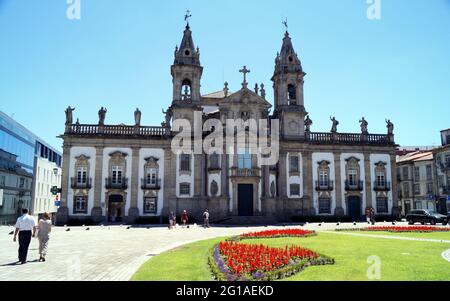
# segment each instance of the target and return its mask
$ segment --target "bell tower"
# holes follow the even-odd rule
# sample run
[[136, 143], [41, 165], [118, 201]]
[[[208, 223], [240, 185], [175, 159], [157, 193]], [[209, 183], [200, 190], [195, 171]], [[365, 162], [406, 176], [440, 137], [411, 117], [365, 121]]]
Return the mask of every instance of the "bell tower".
[[[200, 56], [199, 49], [195, 48], [189, 24], [189, 21], [187, 23], [180, 46], [175, 48], [174, 63], [171, 67], [171, 73], [173, 80], [173, 104], [182, 105], [180, 106], [187, 105], [186, 106], [198, 104], [200, 101], [200, 93], [201, 79], [203, 68], [200, 64]], [[185, 19], [188, 20], [188, 14]]]
[[275, 62], [275, 67], [274, 74], [272, 78], [274, 91], [274, 117], [280, 119], [281, 131], [281, 136], [287, 138], [300, 138], [304, 137], [304, 120], [307, 113], [304, 107], [304, 99], [303, 92], [304, 76], [307, 74], [303, 72], [300, 59], [294, 50], [291, 39], [287, 30], [286, 30], [281, 50], [277, 55]]

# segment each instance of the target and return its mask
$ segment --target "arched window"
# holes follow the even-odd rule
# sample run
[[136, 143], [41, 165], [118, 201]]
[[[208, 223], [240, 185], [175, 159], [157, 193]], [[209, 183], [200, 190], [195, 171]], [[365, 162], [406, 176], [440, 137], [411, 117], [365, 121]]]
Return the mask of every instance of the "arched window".
[[296, 89], [295, 85], [291, 84], [289, 84], [288, 87], [288, 99], [290, 104], [295, 104], [297, 99], [296, 94]]
[[191, 99], [191, 81], [188, 79], [184, 79], [182, 83], [181, 91], [182, 99], [186, 101]]

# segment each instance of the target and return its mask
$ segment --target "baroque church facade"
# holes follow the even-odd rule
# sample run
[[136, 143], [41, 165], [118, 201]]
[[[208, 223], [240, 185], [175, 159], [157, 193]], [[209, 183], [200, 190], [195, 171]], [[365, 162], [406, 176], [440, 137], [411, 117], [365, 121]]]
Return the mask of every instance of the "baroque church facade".
[[[231, 93], [226, 82], [222, 91], [202, 95], [200, 89], [203, 69], [198, 48], [194, 46], [191, 29], [187, 24], [180, 46], [176, 48], [171, 72], [173, 80], [173, 96], [171, 105], [166, 111], [166, 120], [159, 126], [144, 126], [140, 124], [141, 111], [135, 110], [135, 125], [105, 125], [106, 108], [99, 110], [99, 124], [81, 124], [73, 121], [71, 106], [66, 111], [65, 133], [60, 136], [63, 140], [63, 167], [61, 204], [57, 216], [58, 223], [63, 224], [73, 220], [91, 220], [95, 222], [135, 222], [139, 219], [152, 218], [166, 218], [172, 210], [179, 216], [186, 209], [190, 216], [200, 220], [204, 209], [209, 209], [212, 221], [233, 221], [238, 223], [244, 220], [288, 221], [295, 217], [323, 216], [358, 220], [364, 216], [366, 208], [374, 208], [377, 215], [394, 215], [398, 213], [395, 177], [396, 146], [393, 133], [393, 124], [387, 120], [387, 134], [369, 134], [366, 120], [361, 120], [361, 133], [341, 133], [337, 131], [338, 122], [333, 116], [331, 132], [311, 132], [312, 122], [305, 109], [303, 91], [305, 73], [287, 30], [283, 39], [281, 50], [276, 57], [273, 78], [274, 102], [273, 106], [267, 101], [264, 84], [249, 89], [246, 79], [247, 67], [240, 70], [245, 75], [241, 90]], [[172, 152], [171, 142], [177, 134], [172, 127], [176, 120], [184, 119], [194, 123], [195, 113], [200, 113], [203, 121], [216, 118], [224, 123], [228, 119], [249, 118], [279, 121], [279, 161], [271, 166], [262, 165], [258, 157], [245, 151], [235, 150], [235, 154], [199, 154], [192, 151]]]

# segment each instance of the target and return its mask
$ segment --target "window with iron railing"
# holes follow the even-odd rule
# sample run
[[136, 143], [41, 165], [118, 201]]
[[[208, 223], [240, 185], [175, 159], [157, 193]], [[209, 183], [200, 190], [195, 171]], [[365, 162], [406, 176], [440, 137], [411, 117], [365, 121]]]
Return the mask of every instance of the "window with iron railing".
[[189, 172], [191, 169], [191, 155], [189, 154], [181, 154], [180, 157], [180, 171]]
[[112, 172], [111, 183], [114, 184], [121, 184], [122, 182], [122, 180], [123, 170], [121, 166], [112, 166]]
[[320, 187], [327, 187], [329, 184], [329, 175], [328, 170], [322, 169], [320, 170], [319, 171], [319, 183]]
[[290, 162], [289, 167], [290, 167], [289, 171], [294, 173], [299, 172], [299, 157], [294, 155], [295, 156], [290, 156], [289, 159]]
[[77, 170], [77, 184], [86, 184], [87, 182], [87, 167], [78, 167]]

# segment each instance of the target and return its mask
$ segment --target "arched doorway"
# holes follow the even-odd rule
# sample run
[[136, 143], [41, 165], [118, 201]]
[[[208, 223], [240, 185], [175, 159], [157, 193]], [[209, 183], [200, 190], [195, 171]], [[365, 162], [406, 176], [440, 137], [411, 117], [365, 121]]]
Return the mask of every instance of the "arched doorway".
[[362, 216], [361, 202], [361, 198], [358, 196], [350, 196], [347, 198], [348, 206], [348, 215], [352, 220], [353, 221], [360, 221]]
[[122, 195], [110, 195], [108, 201], [108, 222], [122, 222], [123, 220], [124, 204], [124, 200]]

